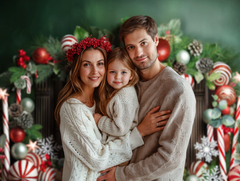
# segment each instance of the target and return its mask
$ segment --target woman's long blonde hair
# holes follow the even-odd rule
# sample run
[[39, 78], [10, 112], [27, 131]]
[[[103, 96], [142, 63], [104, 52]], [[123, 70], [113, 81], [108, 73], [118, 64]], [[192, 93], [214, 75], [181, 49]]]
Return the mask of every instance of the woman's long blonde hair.
[[[120, 60], [126, 68], [130, 70], [132, 75], [132, 78], [127, 85], [126, 85], [123, 87], [135, 86], [135, 84], [139, 81], [139, 77], [137, 73], [137, 69], [132, 62], [125, 49], [118, 47], [113, 50], [112, 50], [108, 56], [108, 58], [107, 65], [113, 62], [113, 61]], [[113, 88], [106, 82], [106, 86], [105, 89], [103, 89], [99, 90], [99, 95], [101, 100], [104, 100], [105, 97], [105, 101], [100, 104], [99, 103], [99, 108], [102, 114], [107, 116], [107, 109], [106, 111], [107, 105], [112, 98], [120, 89], [116, 90]], [[107, 73], [108, 70], [106, 71], [106, 75]]]
[[[83, 83], [79, 76], [80, 74], [80, 69], [82, 62], [82, 57], [85, 51], [92, 49], [97, 50], [98, 50], [103, 54], [104, 58], [104, 65], [106, 70], [106, 67], [107, 53], [105, 49], [99, 47], [93, 48], [94, 47], [89, 47], [82, 51], [80, 55], [75, 55], [70, 71], [69, 78], [66, 84], [60, 92], [58, 96], [58, 100], [57, 105], [55, 109], [54, 116], [56, 121], [60, 126], [60, 110], [62, 105], [69, 97], [75, 93], [79, 93], [84, 94], [83, 89], [82, 90]], [[105, 73], [102, 81], [99, 86], [95, 88], [93, 97], [96, 102], [97, 108], [96, 106], [96, 111], [98, 111], [99, 109], [98, 103], [103, 102], [106, 100], [105, 95], [99, 96], [99, 92], [103, 92], [105, 88], [106, 80], [106, 73]]]

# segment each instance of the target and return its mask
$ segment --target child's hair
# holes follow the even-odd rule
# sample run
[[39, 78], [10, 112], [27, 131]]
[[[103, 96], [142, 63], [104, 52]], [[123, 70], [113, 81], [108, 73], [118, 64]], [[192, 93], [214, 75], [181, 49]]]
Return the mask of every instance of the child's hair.
[[[127, 52], [124, 48], [120, 48], [118, 47], [111, 51], [108, 57], [107, 65], [107, 71], [108, 70], [108, 66], [108, 65], [114, 61], [118, 60], [122, 61], [123, 65], [128, 69], [131, 71], [132, 78], [127, 85], [126, 85], [123, 87], [134, 86], [139, 81], [139, 77], [137, 73], [137, 69], [132, 62]], [[112, 87], [106, 82], [106, 89], [104, 93], [103, 94], [101, 93], [98, 95], [106, 97], [106, 98], [105, 104], [102, 104], [104, 105], [99, 107], [103, 115], [107, 115], [106, 109], [107, 107], [107, 105], [112, 98], [120, 89], [116, 90]], [[108, 71], [105, 72], [107, 73]]]

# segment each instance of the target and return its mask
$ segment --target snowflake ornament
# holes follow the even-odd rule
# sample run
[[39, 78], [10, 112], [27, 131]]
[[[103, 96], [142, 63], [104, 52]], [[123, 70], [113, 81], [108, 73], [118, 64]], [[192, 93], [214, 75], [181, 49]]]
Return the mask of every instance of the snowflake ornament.
[[223, 181], [223, 180], [220, 174], [220, 169], [219, 171], [218, 165], [213, 168], [209, 170], [205, 169], [206, 170], [203, 170], [202, 176], [203, 174], [202, 178], [202, 181]]
[[218, 142], [214, 141], [209, 142], [208, 138], [204, 136], [205, 137], [201, 138], [202, 142], [200, 145], [198, 142], [194, 145], [195, 149], [199, 150], [199, 151], [196, 155], [197, 159], [200, 159], [205, 158], [206, 162], [211, 162], [212, 160], [212, 156], [216, 156], [215, 157], [218, 155], [218, 151], [214, 149], [217, 145], [217, 143]]
[[39, 139], [37, 145], [40, 146], [36, 149], [35, 153], [36, 153], [41, 156], [42, 159], [46, 161], [45, 154], [47, 154], [52, 158], [58, 158], [58, 153], [62, 148], [62, 146], [57, 144], [54, 139], [53, 135], [50, 136], [46, 138], [44, 138], [40, 140]]

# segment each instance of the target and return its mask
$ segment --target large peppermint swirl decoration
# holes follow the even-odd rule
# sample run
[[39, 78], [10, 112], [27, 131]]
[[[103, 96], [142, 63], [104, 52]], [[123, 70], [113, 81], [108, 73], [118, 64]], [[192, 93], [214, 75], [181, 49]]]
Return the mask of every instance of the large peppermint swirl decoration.
[[215, 73], [220, 72], [221, 74], [219, 79], [213, 81], [213, 83], [217, 86], [219, 86], [228, 85], [230, 81], [232, 73], [231, 72], [231, 68], [226, 64], [222, 62], [215, 62], [212, 71], [209, 72], [209, 76], [210, 75], [214, 72]]

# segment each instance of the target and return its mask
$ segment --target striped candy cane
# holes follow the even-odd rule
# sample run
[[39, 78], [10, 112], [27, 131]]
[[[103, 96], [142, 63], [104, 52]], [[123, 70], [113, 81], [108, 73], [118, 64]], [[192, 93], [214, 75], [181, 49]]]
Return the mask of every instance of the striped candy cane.
[[208, 124], [207, 127], [207, 135], [209, 142], [212, 142], [214, 140], [213, 133], [214, 128]]
[[238, 126], [238, 120], [240, 120], [240, 97], [238, 97], [237, 104], [236, 114], [235, 119], [235, 123], [234, 132], [233, 139], [232, 148], [231, 157], [230, 166], [230, 170], [234, 168], [236, 165], [236, 163], [234, 161], [234, 155], [236, 152], [236, 146], [238, 142], [239, 129]]
[[217, 128], [218, 143], [219, 157], [220, 170], [221, 174], [222, 177], [225, 178], [227, 177], [226, 163], [225, 156], [225, 148], [224, 141], [223, 137], [224, 139], [224, 134], [222, 124], [221, 126]]
[[3, 132], [6, 136], [6, 142], [4, 146], [4, 152], [5, 156], [4, 163], [4, 175], [6, 181], [7, 179], [8, 174], [10, 167], [10, 156], [9, 139], [9, 133], [8, 110], [8, 100], [7, 98], [8, 94], [6, 92], [6, 88], [3, 92], [1, 88], [0, 89], [0, 99], [2, 99], [2, 108], [3, 124]]
[[[24, 79], [25, 79], [27, 83], [27, 93], [30, 94], [31, 92], [31, 82], [28, 76], [24, 75], [19, 78]], [[17, 103], [20, 104], [21, 100], [21, 89], [17, 89], [16, 95]]]

